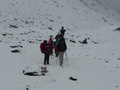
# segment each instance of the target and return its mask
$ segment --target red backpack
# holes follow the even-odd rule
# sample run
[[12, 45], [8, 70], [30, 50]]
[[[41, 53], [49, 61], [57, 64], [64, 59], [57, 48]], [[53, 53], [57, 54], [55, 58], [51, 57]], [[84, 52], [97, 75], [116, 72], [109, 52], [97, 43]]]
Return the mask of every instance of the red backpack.
[[44, 52], [44, 42], [40, 43], [40, 49], [43, 54]]

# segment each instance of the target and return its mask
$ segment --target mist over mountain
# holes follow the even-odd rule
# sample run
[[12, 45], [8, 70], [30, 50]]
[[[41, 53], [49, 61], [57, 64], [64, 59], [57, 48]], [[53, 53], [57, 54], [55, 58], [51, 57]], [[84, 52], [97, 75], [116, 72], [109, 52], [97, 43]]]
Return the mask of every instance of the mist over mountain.
[[115, 10], [116, 10], [116, 13], [117, 11], [120, 15], [120, 0], [103, 0], [103, 3], [104, 1], [107, 5], [108, 3], [108, 7], [109, 6]]

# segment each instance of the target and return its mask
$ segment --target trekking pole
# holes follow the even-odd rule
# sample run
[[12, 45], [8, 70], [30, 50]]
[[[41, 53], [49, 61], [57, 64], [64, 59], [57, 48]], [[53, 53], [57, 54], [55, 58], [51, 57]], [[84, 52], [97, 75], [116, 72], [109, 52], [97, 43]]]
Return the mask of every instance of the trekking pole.
[[67, 52], [65, 51], [66, 58], [67, 62], [67, 66], [69, 66], [68, 61]]

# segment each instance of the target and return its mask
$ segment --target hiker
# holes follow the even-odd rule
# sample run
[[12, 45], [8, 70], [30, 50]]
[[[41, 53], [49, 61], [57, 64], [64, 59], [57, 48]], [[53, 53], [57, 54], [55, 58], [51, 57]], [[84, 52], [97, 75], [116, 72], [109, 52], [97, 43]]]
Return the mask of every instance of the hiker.
[[53, 54], [54, 42], [52, 38], [52, 34], [49, 39], [48, 43], [50, 47], [50, 55], [54, 55]]
[[85, 44], [87, 44], [87, 38], [85, 38], [82, 43]]
[[64, 27], [63, 25], [60, 31], [60, 32], [63, 36], [63, 38], [66, 31], [64, 28]]
[[87, 40], [90, 38], [85, 38], [82, 43], [83, 44], [88, 44]]
[[66, 31], [62, 25], [62, 29], [61, 27], [60, 31], [55, 37], [56, 40], [54, 46], [56, 57], [58, 57], [59, 53], [59, 51], [57, 47], [56, 48], [56, 43], [61, 36], [61, 34], [63, 38]]
[[57, 46], [56, 48], [56, 43], [60, 37], [60, 33], [58, 33], [55, 37], [56, 40], [54, 44], [54, 49], [56, 57], [58, 57], [59, 53]]
[[44, 53], [44, 65], [49, 64], [49, 60], [50, 52], [50, 48], [48, 43], [47, 40], [44, 40], [40, 45], [41, 52]]
[[60, 37], [56, 43], [56, 47], [58, 48], [59, 54], [60, 65], [61, 67], [63, 63], [64, 53], [66, 51], [67, 47], [63, 34], [61, 34]]

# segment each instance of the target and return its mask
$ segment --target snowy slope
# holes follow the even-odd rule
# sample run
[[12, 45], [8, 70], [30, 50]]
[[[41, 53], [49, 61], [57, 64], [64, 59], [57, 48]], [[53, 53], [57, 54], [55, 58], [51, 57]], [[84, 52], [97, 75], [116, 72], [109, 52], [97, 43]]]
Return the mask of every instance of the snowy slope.
[[[111, 9], [107, 8], [107, 5], [103, 6], [102, 2], [101, 2], [97, 0], [63, 0], [59, 1], [51, 0], [52, 1], [46, 0], [10, 0], [12, 1], [6, 0], [3, 1], [1, 0], [0, 7], [1, 7], [0, 16], [1, 20], [0, 21], [0, 26], [7, 28], [11, 25], [16, 25], [20, 27], [18, 28], [24, 27], [22, 28], [31, 27], [37, 27], [45, 29], [47, 29], [50, 27], [51, 27], [56, 30], [59, 26], [60, 28], [62, 24], [63, 25], [71, 29], [76, 29], [74, 30], [83, 29], [90, 29], [100, 27], [104, 25], [115, 24], [114, 19], [119, 19], [118, 14]], [[104, 23], [105, 22], [107, 23]]]
[[[119, 76], [120, 72], [119, 73], [120, 67], [120, 55], [119, 57], [120, 49], [119, 50], [120, 43], [119, 31], [113, 31], [119, 27], [119, 17], [115, 17], [119, 14], [113, 10], [109, 8], [107, 9], [103, 9], [108, 6], [106, 6], [99, 0], [58, 0], [60, 1], [54, 0], [19, 0], [0, 0], [0, 60], [0, 89], [3, 90], [36, 90], [92, 90], [120, 90], [120, 80]], [[55, 57], [50, 57], [50, 65], [46, 65], [48, 72], [45, 76], [27, 76], [23, 74], [23, 70], [31, 72], [35, 71], [41, 74], [41, 67], [43, 67], [43, 61], [44, 55], [40, 51], [39, 46], [40, 42], [44, 40], [44, 39], [48, 40], [49, 36], [51, 35], [55, 36], [59, 31], [62, 25], [65, 26], [66, 32], [65, 36], [68, 49], [67, 50], [68, 62], [65, 56], [64, 59], [64, 64], [62, 69], [59, 65], [59, 59]], [[90, 38], [87, 45], [84, 45], [79, 42], [84, 39], [89, 37]], [[68, 78], [73, 77], [77, 79], [77, 81], [73, 81]], [[18, 50], [18, 53], [12, 53], [13, 50]], [[69, 65], [68, 67], [67, 62]]]
[[[85, 6], [92, 10], [94, 10], [94, 11], [107, 17], [106, 20], [109, 22], [111, 21], [107, 20], [108, 18], [112, 18], [112, 19], [117, 21], [120, 22], [120, 20], [119, 16], [120, 16], [119, 12], [119, 8], [118, 7], [120, 2], [118, 1], [120, 0], [113, 0], [115, 1], [109, 0], [80, 0]], [[116, 10], [117, 7], [118, 10]], [[119, 4], [116, 4], [117, 3]]]

